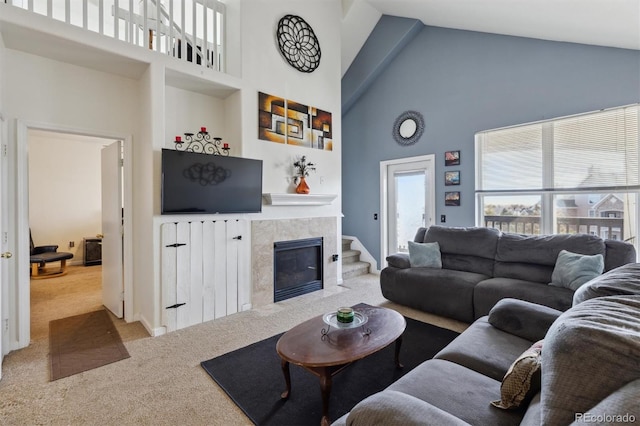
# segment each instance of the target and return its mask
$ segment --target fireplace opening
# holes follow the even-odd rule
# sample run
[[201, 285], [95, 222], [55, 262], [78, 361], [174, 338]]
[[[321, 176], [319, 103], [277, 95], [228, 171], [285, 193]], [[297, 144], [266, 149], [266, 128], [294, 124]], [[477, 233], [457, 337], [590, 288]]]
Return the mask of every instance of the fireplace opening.
[[323, 285], [323, 238], [311, 238], [298, 240], [274, 242], [274, 301], [277, 302], [322, 289]]

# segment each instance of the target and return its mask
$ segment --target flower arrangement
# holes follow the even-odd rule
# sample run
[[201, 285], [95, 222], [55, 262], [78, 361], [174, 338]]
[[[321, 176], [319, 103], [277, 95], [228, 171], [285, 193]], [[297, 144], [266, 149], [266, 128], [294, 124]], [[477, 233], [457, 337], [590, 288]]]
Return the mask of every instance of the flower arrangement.
[[305, 177], [309, 176], [310, 172], [316, 170], [315, 164], [307, 161], [304, 155], [293, 163], [294, 170], [295, 168], [296, 175], [293, 180], [297, 181], [301, 177]]

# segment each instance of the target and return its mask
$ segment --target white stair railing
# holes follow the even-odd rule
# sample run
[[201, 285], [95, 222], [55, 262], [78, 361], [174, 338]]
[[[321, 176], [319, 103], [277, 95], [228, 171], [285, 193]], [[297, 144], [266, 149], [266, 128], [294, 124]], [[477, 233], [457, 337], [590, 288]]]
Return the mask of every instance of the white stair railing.
[[8, 0], [9, 4], [76, 26], [135, 45], [143, 47], [205, 67], [225, 72], [225, 4], [216, 0]]

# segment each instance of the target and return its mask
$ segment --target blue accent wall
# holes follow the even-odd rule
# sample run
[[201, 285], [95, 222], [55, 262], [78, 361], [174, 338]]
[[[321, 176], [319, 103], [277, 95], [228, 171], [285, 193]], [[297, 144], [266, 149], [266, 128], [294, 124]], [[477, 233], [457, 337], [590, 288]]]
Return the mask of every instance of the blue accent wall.
[[424, 27], [421, 21], [414, 19], [392, 17], [383, 15], [354, 60], [342, 81], [342, 112], [344, 116], [357, 100], [369, 87], [403, 49]]
[[[446, 214], [448, 226], [471, 226], [475, 224], [475, 195], [474, 134], [479, 131], [640, 102], [640, 51], [566, 43], [424, 26], [377, 76], [344, 114], [342, 124], [343, 234], [356, 236], [380, 262], [380, 221], [373, 218], [380, 208], [379, 161], [429, 154], [436, 155], [436, 225], [442, 214]], [[419, 110], [425, 117], [425, 133], [415, 145], [404, 147], [396, 144], [392, 136], [393, 124], [398, 115], [407, 110]], [[461, 207], [444, 207], [444, 189], [454, 188], [461, 191]], [[449, 150], [461, 150], [461, 166], [444, 168], [444, 153]], [[461, 170], [461, 186], [444, 187], [444, 170]], [[384, 27], [399, 18], [387, 18], [380, 20], [373, 32], [387, 31]], [[343, 93], [353, 93], [354, 89], [344, 86], [350, 82], [349, 69], [343, 80]], [[380, 39], [371, 35], [365, 46], [368, 51], [376, 51], [375, 45], [366, 45]]]

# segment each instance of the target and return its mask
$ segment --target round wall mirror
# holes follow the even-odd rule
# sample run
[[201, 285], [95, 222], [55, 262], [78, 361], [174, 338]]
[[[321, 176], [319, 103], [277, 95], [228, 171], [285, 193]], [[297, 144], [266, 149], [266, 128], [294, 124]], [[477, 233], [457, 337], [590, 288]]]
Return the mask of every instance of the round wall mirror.
[[404, 146], [415, 144], [422, 135], [424, 131], [424, 120], [422, 114], [416, 111], [407, 111], [398, 116], [394, 124], [393, 137], [397, 143]]
[[412, 137], [415, 133], [417, 129], [417, 125], [415, 121], [412, 119], [407, 119], [401, 123], [399, 131], [400, 134], [404, 139]]

